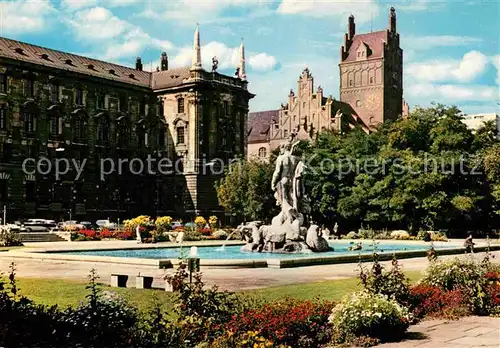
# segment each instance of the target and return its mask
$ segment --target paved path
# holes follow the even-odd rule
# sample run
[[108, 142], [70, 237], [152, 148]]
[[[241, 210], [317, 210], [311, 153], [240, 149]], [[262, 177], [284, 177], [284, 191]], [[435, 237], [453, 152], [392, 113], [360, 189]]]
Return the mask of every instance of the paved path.
[[424, 348], [464, 348], [487, 347], [500, 347], [500, 318], [486, 317], [466, 317], [456, 321], [434, 320], [424, 321], [411, 327], [408, 334], [408, 338], [403, 342], [383, 344], [377, 347], [390, 348], [388, 347], [407, 348], [413, 347]]

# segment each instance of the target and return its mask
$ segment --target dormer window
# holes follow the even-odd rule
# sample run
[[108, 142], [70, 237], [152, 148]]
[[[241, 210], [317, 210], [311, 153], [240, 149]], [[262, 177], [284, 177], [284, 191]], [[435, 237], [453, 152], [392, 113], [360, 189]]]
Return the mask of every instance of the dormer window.
[[112, 75], [115, 75], [115, 70], [113, 69], [109, 69], [109, 73]]
[[134, 74], [129, 74], [129, 78], [134, 79], [135, 78]]
[[65, 64], [70, 65], [72, 65], [72, 60], [70, 59], [66, 59], [65, 62]]
[[87, 68], [91, 70], [94, 70], [94, 65], [92, 64], [87, 64]]
[[41, 58], [47, 60], [48, 60], [48, 55], [44, 53], [40, 55]]
[[16, 49], [15, 47], [15, 52], [19, 54], [24, 54], [24, 52], [22, 48], [18, 47]]

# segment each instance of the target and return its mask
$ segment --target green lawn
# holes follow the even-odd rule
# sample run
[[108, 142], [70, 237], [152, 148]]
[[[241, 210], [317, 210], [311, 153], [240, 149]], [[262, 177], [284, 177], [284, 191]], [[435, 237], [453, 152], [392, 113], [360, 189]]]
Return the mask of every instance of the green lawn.
[[[259, 290], [245, 291], [246, 294], [270, 301], [287, 298], [306, 299], [313, 300], [319, 297], [326, 300], [338, 301], [347, 294], [360, 289], [359, 278], [350, 278], [305, 284], [274, 287]], [[56, 304], [60, 307], [76, 306], [85, 299], [87, 283], [67, 280], [55, 280], [27, 278], [19, 278], [17, 284], [20, 290], [19, 294], [23, 295], [41, 304], [52, 305]], [[116, 292], [142, 311], [150, 309], [156, 298], [165, 309], [171, 309], [173, 294], [157, 290], [141, 290], [133, 288], [111, 288], [105, 285], [102, 289]], [[413, 283], [421, 277], [421, 272], [405, 272]]]

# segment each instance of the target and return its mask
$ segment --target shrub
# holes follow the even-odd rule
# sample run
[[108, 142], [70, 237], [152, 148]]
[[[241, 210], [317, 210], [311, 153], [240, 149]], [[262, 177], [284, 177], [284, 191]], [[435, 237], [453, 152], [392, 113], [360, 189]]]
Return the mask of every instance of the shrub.
[[357, 337], [364, 336], [378, 339], [382, 341], [394, 341], [402, 338], [409, 326], [409, 323], [411, 318], [406, 308], [380, 294], [375, 294], [365, 291], [356, 293], [350, 296], [345, 298], [334, 308], [328, 321], [333, 325], [333, 333], [334, 341], [338, 343], [352, 342], [353, 337]]
[[195, 273], [193, 276], [193, 283], [188, 283], [187, 264], [181, 263], [176, 273], [172, 275], [167, 275], [166, 279], [171, 285], [174, 290], [178, 294], [174, 308], [177, 318], [176, 324], [180, 332], [181, 340], [189, 342], [191, 347], [201, 342], [210, 342], [223, 333], [225, 325], [230, 321], [233, 315], [237, 315], [241, 312], [246, 311], [252, 302], [242, 301], [241, 297], [235, 294], [227, 292], [219, 292], [217, 286], [208, 289], [204, 288], [204, 284], [201, 278], [201, 273]]
[[13, 246], [22, 246], [23, 244], [20, 238], [18, 233], [9, 228], [0, 227], [0, 246], [8, 247]]
[[275, 343], [293, 347], [317, 347], [329, 341], [331, 337], [328, 325], [328, 317], [333, 307], [333, 303], [316, 301], [317, 302], [301, 301], [291, 299], [281, 301], [267, 304], [260, 308], [248, 311], [233, 317], [227, 326], [227, 330], [234, 336], [239, 337], [250, 331], [259, 330], [260, 336]]
[[401, 230], [392, 231], [390, 235], [392, 239], [403, 240], [408, 240], [410, 237], [409, 233], [407, 231]]
[[434, 241], [441, 241], [445, 242], [449, 240], [444, 232], [436, 231], [431, 231], [431, 240]]
[[210, 236], [212, 233], [212, 229], [210, 228], [202, 228], [198, 230], [199, 233], [205, 236]]
[[417, 239], [420, 240], [427, 242], [430, 242], [432, 240], [431, 233], [427, 231], [421, 230], [420, 230], [417, 235]]
[[226, 240], [229, 234], [226, 231], [222, 230], [216, 230], [213, 234], [214, 238], [217, 239], [222, 240]]
[[136, 236], [134, 232], [130, 231], [123, 230], [121, 231], [115, 231], [113, 235], [113, 236], [115, 239], [124, 240], [130, 240], [135, 239]]
[[371, 269], [367, 271], [360, 265], [360, 278], [365, 290], [371, 293], [384, 295], [396, 301], [401, 304], [404, 304], [407, 300], [409, 292], [409, 280], [404, 274], [395, 256], [393, 256], [392, 264], [390, 270], [385, 270], [382, 265], [378, 261], [378, 255], [375, 251], [373, 254], [373, 261]]
[[491, 267], [489, 262], [484, 263], [476, 262], [472, 257], [462, 258], [456, 258], [443, 262], [437, 261], [431, 263], [420, 283], [437, 287], [445, 291], [449, 291], [459, 289], [462, 293], [470, 311], [480, 315], [488, 314], [495, 309], [491, 307], [492, 303], [489, 291], [491, 285], [486, 276]]
[[358, 239], [359, 237], [359, 236], [356, 232], [352, 231], [348, 233], [345, 237], [345, 239]]
[[114, 237], [114, 233], [111, 231], [107, 229], [102, 229], [99, 233], [100, 238], [103, 239], [109, 239]]
[[365, 239], [372, 239], [374, 238], [375, 234], [374, 230], [370, 229], [368, 229], [360, 228], [358, 231], [358, 238]]
[[136, 227], [138, 225], [142, 226], [151, 225], [152, 223], [152, 221], [150, 217], [148, 216], [142, 215], [135, 218], [128, 220], [123, 221], [124, 225], [126, 229], [132, 229]]
[[412, 312], [416, 318], [431, 317], [435, 317], [452, 319], [470, 314], [469, 313], [466, 302], [460, 289], [449, 291], [445, 291], [439, 287], [420, 284], [410, 288], [410, 293], [408, 299], [408, 307]]
[[183, 240], [186, 241], [197, 241], [201, 240], [202, 234], [197, 231], [194, 228], [188, 227], [184, 229], [184, 236]]

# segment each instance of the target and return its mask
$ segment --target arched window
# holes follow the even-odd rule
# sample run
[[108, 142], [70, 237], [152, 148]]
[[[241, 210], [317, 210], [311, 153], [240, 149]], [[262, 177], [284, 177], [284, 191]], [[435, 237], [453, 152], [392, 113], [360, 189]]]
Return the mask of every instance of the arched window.
[[86, 123], [85, 118], [86, 114], [82, 111], [80, 111], [75, 113], [72, 121], [73, 137], [73, 141], [82, 143], [85, 141], [86, 135]]
[[177, 112], [180, 113], [184, 113], [185, 109], [184, 104], [184, 98], [178, 98]]
[[258, 153], [259, 157], [264, 158], [268, 157], [267, 156], [267, 151], [265, 147], [260, 147]]

